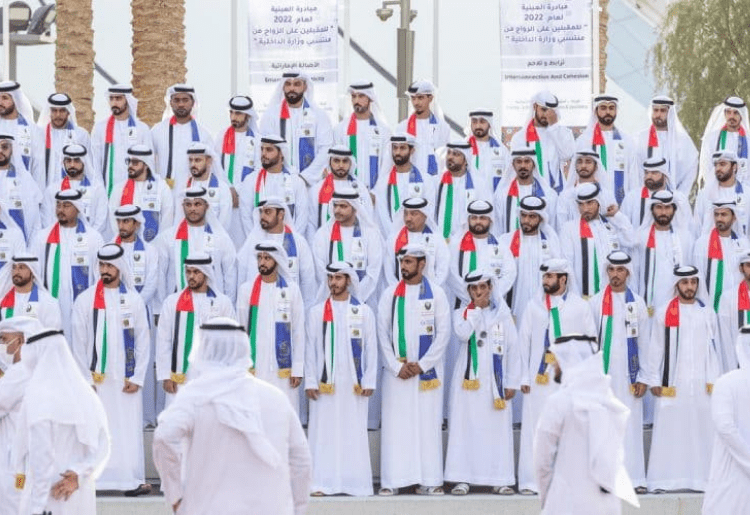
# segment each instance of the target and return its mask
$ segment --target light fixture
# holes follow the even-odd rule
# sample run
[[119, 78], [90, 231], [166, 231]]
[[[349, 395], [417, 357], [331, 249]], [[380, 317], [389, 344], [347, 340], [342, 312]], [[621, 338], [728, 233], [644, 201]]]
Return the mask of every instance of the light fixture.
[[[25, 31], [29, 25], [31, 17], [31, 9], [24, 1], [17, 0], [10, 3], [8, 8], [9, 14], [9, 30], [11, 33]], [[2, 19], [4, 13], [4, 9], [0, 8], [0, 31], [1, 33]]]
[[380, 19], [380, 20], [384, 22], [388, 20], [393, 14], [393, 9], [384, 7], [376, 9], [376, 14]]
[[29, 34], [40, 35], [44, 34], [49, 35], [51, 29], [51, 25], [56, 21], [56, 8], [55, 4], [48, 4], [38, 8], [33, 14], [30, 21], [28, 31]]

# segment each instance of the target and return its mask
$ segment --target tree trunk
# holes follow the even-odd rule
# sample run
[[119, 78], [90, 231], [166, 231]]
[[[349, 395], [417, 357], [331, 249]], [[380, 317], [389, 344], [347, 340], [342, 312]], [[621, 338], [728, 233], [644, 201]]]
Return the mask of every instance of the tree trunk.
[[606, 49], [608, 41], [608, 22], [609, 18], [608, 9], [609, 0], [599, 0], [600, 11], [599, 18], [599, 61], [600, 93], [606, 92], [606, 76], [607, 54]]
[[164, 110], [164, 95], [167, 87], [173, 84], [186, 81], [186, 70], [185, 30], [184, 23], [185, 11], [184, 0], [131, 0], [133, 36], [132, 45], [132, 68], [134, 95], [139, 99], [138, 114], [140, 119], [151, 126], [160, 121]]
[[57, 92], [65, 92], [70, 96], [76, 108], [77, 121], [80, 126], [90, 131], [94, 121], [92, 104], [94, 92], [93, 84], [94, 70], [93, 27], [92, 29], [93, 13], [91, 0], [57, 0], [57, 16], [56, 20], [57, 32], [55, 59], [55, 88]]

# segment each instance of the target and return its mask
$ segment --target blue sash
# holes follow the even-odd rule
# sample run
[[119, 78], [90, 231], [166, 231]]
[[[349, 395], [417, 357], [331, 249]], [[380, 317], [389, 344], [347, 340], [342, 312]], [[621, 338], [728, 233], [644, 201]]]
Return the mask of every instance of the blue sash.
[[[544, 375], [547, 367], [547, 363], [545, 359], [546, 355], [549, 351], [550, 343], [550, 339], [549, 335], [552, 323], [549, 323], [545, 331], [544, 347], [544, 351], [541, 358], [540, 363], [537, 374], [540, 375]], [[567, 299], [568, 291], [562, 296], [563, 302]], [[559, 311], [559, 305], [558, 308]], [[549, 317], [549, 311], [548, 314]]]
[[[135, 239], [134, 246], [134, 251], [138, 252], [142, 252], [146, 249], [145, 248], [143, 241], [137, 234]], [[141, 284], [142, 285], [135, 285], [136, 290], [140, 293], [145, 285]]]
[[[625, 170], [614, 170], [615, 192], [616, 200], [619, 206], [621, 204], [625, 196], [625, 190], [624, 192], [625, 182]], [[622, 140], [621, 135], [616, 127], [613, 127], [613, 140], [616, 141]]]
[[[252, 168], [246, 165], [244, 165], [241, 172], [241, 181], [244, 181], [245, 178], [254, 171], [254, 167]], [[252, 138], [256, 137], [255, 136], [253, 132], [249, 127], [246, 132], [246, 136]], [[235, 148], [235, 158], [236, 156], [236, 150]]]
[[503, 359], [503, 355], [500, 355], [496, 353], [493, 353], [493, 370], [495, 378], [498, 391], [499, 397], [503, 399], [505, 398], [504, 392], [503, 379], [503, 367], [502, 363]]
[[[308, 136], [306, 137], [299, 137], [299, 171], [302, 172], [313, 162], [315, 155], [315, 136]], [[307, 99], [303, 99], [303, 109], [309, 109], [309, 104]]]
[[[421, 359], [428, 351], [433, 341], [433, 332], [419, 335], [419, 358]], [[420, 287], [419, 300], [431, 300], [434, 302], [433, 294], [429, 282], [426, 277], [423, 277]], [[437, 374], [435, 368], [433, 368], [420, 374], [420, 381], [431, 381], [437, 379]]]
[[[24, 126], [28, 127], [28, 122], [20, 112], [18, 112], [17, 123], [20, 126]], [[30, 171], [30, 155], [22, 155], [22, 161], [27, 170]]]
[[[369, 180], [368, 182], [370, 190], [374, 189], [377, 182], [378, 177], [379, 165], [379, 160], [378, 155], [369, 155], [369, 172], [368, 176]], [[371, 114], [369, 122], [370, 126], [378, 126], [373, 115]]]
[[[435, 176], [438, 172], [438, 167], [436, 157], [434, 153], [434, 148], [431, 148], [428, 157], [428, 165], [427, 174]], [[434, 113], [431, 112], [429, 122], [431, 125], [435, 125], [438, 123]]]
[[[361, 334], [359, 338], [351, 337], [350, 339], [350, 343], [352, 351], [352, 356], [357, 380], [355, 384], [361, 386], [362, 376], [362, 363], [363, 339]], [[320, 383], [328, 383], [328, 373], [324, 358], [323, 363], [323, 370]], [[352, 306], [359, 306], [360, 302], [354, 297], [350, 295], [349, 300], [349, 304]], [[324, 321], [322, 325], [323, 335], [323, 351], [325, 348], [326, 324]]]
[[[291, 320], [281, 322], [275, 321], [275, 351], [277, 364], [280, 370], [287, 369], [291, 369], [292, 365], [291, 327]], [[276, 284], [276, 288], [287, 288], [287, 284], [283, 277], [279, 274]]]
[[[143, 234], [146, 241], [149, 242], [155, 238], [159, 231], [159, 215], [160, 215], [159, 211], [150, 210], [146, 209], [147, 206], [143, 205], [142, 213], [144, 217], [144, 229]], [[156, 181], [149, 170], [146, 187], [147, 189], [158, 188]]]
[[[497, 174], [493, 175], [493, 192], [496, 190], [502, 178], [502, 176], [497, 176]], [[489, 145], [491, 148], [495, 148], [500, 147], [500, 145], [496, 139], [490, 136], [489, 141]]]
[[[71, 275], [73, 290], [73, 299], [75, 300], [77, 296], [89, 287], [89, 266], [72, 264], [71, 267]], [[85, 226], [79, 217], [77, 224], [76, 233], [81, 234], [85, 233]]]
[[[27, 238], [25, 223], [25, 219], [23, 207], [19, 208], [11, 207], [7, 210], [9, 214], [19, 227], [23, 233], [25, 241]], [[16, 171], [14, 166], [11, 162], [7, 174], [7, 178], [11, 178], [16, 179]], [[19, 187], [22, 185], [18, 184], [15, 186]], [[19, 116], [20, 119], [20, 113]]]

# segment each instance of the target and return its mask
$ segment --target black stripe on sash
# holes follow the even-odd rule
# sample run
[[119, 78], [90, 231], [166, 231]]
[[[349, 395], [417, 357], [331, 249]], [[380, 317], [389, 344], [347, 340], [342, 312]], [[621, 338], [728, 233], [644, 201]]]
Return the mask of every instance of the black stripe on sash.
[[469, 381], [470, 377], [470, 368], [472, 363], [471, 354], [471, 339], [469, 339], [467, 346], [467, 364], [466, 369], [464, 375], [464, 379]]
[[172, 372], [177, 373], [177, 357], [178, 351], [179, 329], [181, 315], [181, 311], [177, 310], [175, 316], [175, 321], [173, 333], [172, 351], [171, 368]]
[[649, 146], [647, 146], [647, 157], [650, 158], [652, 157], [653, 153], [653, 147]]
[[45, 152], [45, 174], [46, 184], [50, 183], [49, 182], [49, 168], [51, 149], [46, 147]]
[[[398, 298], [395, 294], [393, 297], [391, 311], [391, 328], [396, 318], [396, 303]], [[392, 347], [395, 354], [396, 352], [396, 348], [397, 342], [393, 341], [393, 337], [392, 340]]]
[[[392, 188], [388, 185], [386, 185], [387, 195], [387, 210], [391, 221], [393, 220], [392, 207]], [[395, 187], [397, 188], [398, 186], [396, 183]]]
[[280, 136], [282, 139], [286, 139], [286, 126], [287, 120], [283, 118], [280, 118]]
[[172, 175], [172, 169], [173, 165], [172, 164], [173, 155], [174, 125], [168, 122], [168, 147], [169, 147], [167, 168], [166, 177], [168, 179], [170, 179]]
[[50, 243], [47, 243], [45, 247], [45, 260], [44, 281], [44, 285], [46, 289], [49, 289], [48, 284], [48, 264], [49, 256], [51, 245]]
[[641, 198], [640, 206], [640, 210], [639, 223], [643, 223], [643, 219], [645, 214], [645, 203], [646, 199], [645, 198]]
[[93, 354], [90, 369], [93, 372], [95, 372], [98, 359], [98, 356], [96, 348], [96, 333], [98, 321], [98, 316], [99, 314], [97, 309], [93, 309], [93, 327], [94, 337]]
[[742, 317], [743, 311], [740, 309], [739, 308], [737, 313], [738, 315], [738, 329], [741, 329], [743, 326], [743, 315]]
[[439, 211], [442, 199], [443, 189], [445, 185], [441, 182], [439, 187], [437, 203], [435, 210], [435, 218], [438, 222], [438, 224], [440, 223], [439, 216]]
[[463, 278], [463, 267], [464, 255], [464, 251], [461, 251], [459, 247], [459, 255], [458, 270], [459, 276]]
[[511, 224], [510, 220], [512, 199], [513, 197], [509, 196], [507, 197], [506, 206], [506, 232], [510, 232], [510, 224]]
[[662, 378], [662, 387], [669, 387], [669, 377], [670, 355], [670, 348], [671, 344], [670, 339], [670, 327], [665, 326], [665, 345], [664, 368]]
[[589, 264], [588, 253], [587, 238], [581, 238], [582, 258], [582, 292], [585, 296], [589, 294], [589, 281], [588, 272]]
[[325, 331], [326, 323], [324, 320], [322, 324], [322, 328], [323, 340], [322, 338], [323, 346], [322, 345], [323, 353], [323, 371], [321, 377], [321, 383], [327, 383], [328, 379], [326, 363], [325, 356]]
[[648, 304], [648, 288], [649, 284], [650, 264], [650, 257], [651, 249], [646, 245], [645, 259], [645, 263], [644, 294], [644, 301]]
[[[110, 143], [105, 143], [104, 152], [104, 156], [102, 172], [102, 176], [104, 183], [105, 185], [106, 183], [108, 159], [109, 150], [111, 145]], [[106, 135], [105, 138], [106, 140]]]
[[713, 259], [709, 258], [708, 263], [706, 275], [706, 287], [708, 291], [710, 291], [711, 285], [711, 267]]

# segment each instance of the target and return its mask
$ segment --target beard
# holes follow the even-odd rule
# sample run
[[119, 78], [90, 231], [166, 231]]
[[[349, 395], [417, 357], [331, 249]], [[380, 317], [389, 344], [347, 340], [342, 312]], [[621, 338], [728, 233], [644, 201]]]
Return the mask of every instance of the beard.
[[285, 98], [288, 103], [294, 105], [298, 104], [302, 99], [303, 97], [303, 93], [299, 93], [291, 91], [289, 92], [284, 93]]
[[661, 226], [666, 226], [670, 224], [673, 218], [673, 215], [662, 215], [655, 217], [655, 221]]
[[485, 137], [488, 133], [488, 130], [486, 130], [482, 128], [477, 128], [472, 131], [474, 136], [477, 138], [481, 138]]
[[605, 125], [610, 125], [614, 123], [615, 117], [610, 115], [606, 115], [602, 116], [597, 115], [597, 118], [600, 124]]
[[395, 165], [400, 166], [402, 166], [408, 163], [409, 161], [410, 156], [408, 155], [405, 156], [401, 155], [397, 155], [399, 156], [393, 156], [393, 160]]
[[111, 284], [116, 281], [116, 278], [108, 274], [105, 274], [101, 276], [103, 283], [107, 285]]
[[539, 225], [523, 224], [524, 223], [520, 224], [523, 234], [526, 235], [533, 234], [538, 229]]
[[274, 265], [270, 267], [264, 266], [259, 266], [258, 269], [260, 274], [264, 276], [268, 276], [273, 274], [276, 270], [277, 266], [275, 263]]
[[21, 287], [25, 286], [32, 280], [33, 276], [26, 278], [25, 278], [17, 274], [12, 276], [12, 281], [15, 287]]
[[77, 170], [79, 169], [72, 168], [68, 168], [67, 170], [66, 168], [66, 173], [69, 177], [74, 178], [78, 177], [82, 175], [83, 175], [83, 169]]
[[666, 178], [662, 177], [661, 180], [657, 181], [651, 179], [647, 179], [643, 182], [647, 188], [652, 191], [658, 190], [664, 187]]
[[7, 166], [10, 162], [11, 158], [10, 156], [4, 157], [6, 156], [2, 156], [1, 158], [0, 156], [0, 166]]
[[555, 283], [550, 285], [543, 285], [543, 289], [546, 294], [553, 294], [557, 293], [560, 289], [561, 286], [559, 281]]
[[410, 280], [417, 276], [418, 272], [415, 270], [410, 272], [405, 270], [402, 267], [401, 272], [402, 279], [409, 280]]
[[490, 224], [485, 225], [487, 226], [475, 224], [469, 227], [471, 233], [475, 235], [483, 235], [488, 233], [490, 229]]

